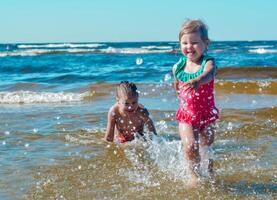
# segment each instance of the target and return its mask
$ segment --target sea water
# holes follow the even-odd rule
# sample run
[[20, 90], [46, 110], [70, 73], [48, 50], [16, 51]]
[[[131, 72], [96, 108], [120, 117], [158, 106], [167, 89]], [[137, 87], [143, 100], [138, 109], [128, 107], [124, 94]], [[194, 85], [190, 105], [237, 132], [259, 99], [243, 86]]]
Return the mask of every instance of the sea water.
[[[215, 180], [204, 179], [198, 188], [193, 189], [185, 188], [189, 178], [186, 170], [187, 164], [184, 158], [175, 115], [179, 102], [173, 89], [172, 66], [181, 58], [178, 42], [82, 43], [0, 44], [0, 195], [0, 199], [167, 199], [275, 199], [277, 195], [277, 160], [275, 155], [277, 146], [277, 97], [277, 41], [214, 41], [209, 48], [209, 54], [215, 58], [217, 67], [215, 86], [216, 104], [220, 111], [220, 118], [216, 126], [216, 137], [210, 155], [214, 160]], [[115, 101], [115, 85], [124, 80], [136, 82], [139, 92], [139, 101], [148, 109], [155, 124], [158, 134], [152, 141], [144, 142], [136, 140], [124, 145], [114, 143], [109, 144], [100, 140], [105, 135], [107, 110]]]

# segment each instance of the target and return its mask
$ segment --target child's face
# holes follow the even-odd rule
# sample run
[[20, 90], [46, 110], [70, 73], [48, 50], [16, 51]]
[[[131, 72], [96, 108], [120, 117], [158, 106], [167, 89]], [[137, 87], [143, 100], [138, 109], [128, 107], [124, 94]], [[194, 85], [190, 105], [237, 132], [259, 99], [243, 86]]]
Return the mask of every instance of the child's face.
[[180, 44], [181, 48], [181, 52], [187, 57], [187, 59], [195, 62], [199, 60], [204, 53], [207, 48], [208, 42], [209, 41], [203, 41], [199, 32], [195, 32], [195, 33], [184, 34], [181, 39]]
[[136, 110], [137, 110], [138, 106], [138, 96], [131, 96], [121, 95], [118, 100], [118, 104], [120, 108], [120, 110], [128, 112], [132, 112]]

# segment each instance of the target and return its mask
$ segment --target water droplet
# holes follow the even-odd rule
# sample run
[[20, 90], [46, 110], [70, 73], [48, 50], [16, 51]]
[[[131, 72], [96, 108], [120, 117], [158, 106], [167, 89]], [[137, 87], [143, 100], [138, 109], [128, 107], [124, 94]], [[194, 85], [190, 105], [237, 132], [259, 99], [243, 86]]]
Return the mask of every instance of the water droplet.
[[219, 112], [215, 109], [214, 109], [211, 111], [215, 114], [217, 114]]
[[228, 130], [232, 130], [233, 129], [233, 125], [232, 122], [229, 122], [227, 128]]
[[168, 73], [166, 74], [165, 75], [164, 80], [165, 82], [170, 80], [171, 79], [171, 75]]
[[141, 58], [137, 58], [136, 60], [136, 64], [139, 65], [141, 65], [143, 63], [143, 59]]

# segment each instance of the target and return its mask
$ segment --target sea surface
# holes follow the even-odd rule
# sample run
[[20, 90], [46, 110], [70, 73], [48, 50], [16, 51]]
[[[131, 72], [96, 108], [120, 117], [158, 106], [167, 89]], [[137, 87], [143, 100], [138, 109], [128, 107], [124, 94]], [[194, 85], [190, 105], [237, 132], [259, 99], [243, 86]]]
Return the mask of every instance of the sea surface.
[[[215, 141], [208, 155], [215, 160], [215, 179], [203, 178], [199, 186], [193, 189], [186, 186], [189, 179], [186, 169], [187, 165], [183, 157], [177, 122], [175, 120], [175, 112], [179, 103], [172, 86], [173, 81], [171, 69], [181, 56], [177, 42], [64, 43], [0, 44], [0, 200], [33, 199], [184, 199], [277, 199], [277, 41], [213, 41], [209, 47], [209, 54], [215, 58], [217, 66], [215, 89], [216, 104], [220, 111], [220, 119], [216, 125], [217, 129]], [[158, 134], [152, 141], [143, 142], [138, 139], [127, 144], [107, 143], [100, 139], [105, 135], [107, 110], [115, 101], [115, 85], [124, 80], [136, 82], [140, 95], [140, 103], [147, 107], [155, 124]]]

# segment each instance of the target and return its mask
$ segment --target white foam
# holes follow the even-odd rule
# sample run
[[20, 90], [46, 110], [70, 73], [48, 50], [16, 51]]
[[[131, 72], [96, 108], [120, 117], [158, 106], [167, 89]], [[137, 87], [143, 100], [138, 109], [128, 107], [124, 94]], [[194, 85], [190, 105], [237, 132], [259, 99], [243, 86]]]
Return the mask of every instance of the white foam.
[[154, 46], [143, 46], [140, 48], [147, 49], [168, 49], [172, 50], [172, 47], [170, 46], [156, 46], [152, 45]]
[[53, 103], [70, 102], [81, 101], [83, 98], [83, 94], [71, 93], [67, 93], [61, 92], [57, 93], [45, 92], [38, 92], [22, 91], [18, 91], [16, 92], [0, 92], [0, 104], [20, 104], [25, 103], [23, 104], [38, 103]]
[[271, 49], [257, 48], [259, 49], [255, 49], [247, 50], [251, 53], [256, 53], [260, 54], [271, 53], [277, 53], [277, 49]]
[[99, 51], [103, 53], [110, 53], [127, 54], [142, 54], [159, 53], [167, 53], [172, 51], [172, 49], [168, 49], [162, 50], [157, 49], [153, 50], [141, 48], [117, 48], [109, 47], [106, 49], [100, 49]]
[[168, 53], [172, 51], [172, 49], [163, 49], [165, 50], [157, 49], [153, 49], [133, 48], [116, 48], [110, 47], [103, 49], [89, 49], [81, 48], [55, 49], [37, 49], [39, 47], [35, 46], [38, 47], [34, 49], [28, 49], [12, 51], [6, 51], [0, 52], [0, 57], [15, 56], [36, 56], [40, 55], [51, 54], [80, 53], [97, 53], [118, 54], [141, 54], [160, 53]]
[[104, 44], [92, 44], [88, 43], [84, 44], [65, 43], [61, 44], [33, 44], [35, 45], [29, 44], [25, 44], [19, 45], [16, 47], [21, 48], [25, 48], [23, 49], [28, 48], [62, 48], [66, 47], [71, 48], [78, 48], [83, 47], [94, 48], [106, 45]]
[[64, 53], [92, 53], [96, 51], [95, 49], [54, 49], [56, 50], [52, 49], [28, 49], [28, 50], [10, 51], [0, 52], [0, 57], [15, 56], [36, 56], [46, 54]]

